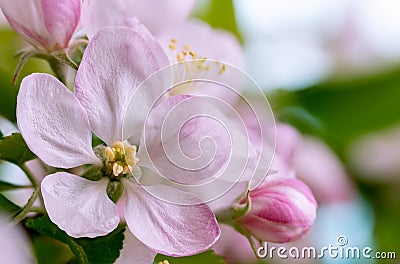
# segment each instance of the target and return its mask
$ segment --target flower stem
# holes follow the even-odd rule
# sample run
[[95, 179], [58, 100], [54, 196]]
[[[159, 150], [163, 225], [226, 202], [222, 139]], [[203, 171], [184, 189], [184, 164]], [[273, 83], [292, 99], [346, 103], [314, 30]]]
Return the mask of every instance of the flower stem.
[[27, 213], [31, 212], [32, 205], [33, 205], [37, 198], [39, 193], [39, 187], [36, 186], [33, 192], [26, 205], [25, 205], [20, 213], [14, 217], [14, 221], [13, 219], [14, 224], [16, 224], [23, 220], [27, 214]]
[[48, 59], [49, 64], [56, 77], [63, 83], [66, 85], [65, 66], [65, 64], [61, 61], [56, 58], [50, 58], [52, 59]]
[[31, 172], [27, 167], [25, 164], [21, 164], [23, 165], [20, 165], [20, 167], [26, 175], [29, 180], [32, 184], [32, 185], [35, 189], [38, 185], [34, 176]]

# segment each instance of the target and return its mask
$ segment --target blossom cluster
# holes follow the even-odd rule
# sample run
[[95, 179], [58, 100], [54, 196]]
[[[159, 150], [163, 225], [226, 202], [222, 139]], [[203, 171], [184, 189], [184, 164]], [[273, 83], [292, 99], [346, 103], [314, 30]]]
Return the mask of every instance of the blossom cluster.
[[[152, 263], [157, 254], [178, 257], [198, 254], [216, 246], [221, 235], [221, 225], [230, 225], [253, 245], [254, 241], [288, 242], [299, 238], [310, 229], [316, 217], [317, 202], [308, 186], [297, 177], [297, 171], [291, 162], [291, 154], [299, 137], [285, 134], [286, 125], [276, 124], [277, 150], [274, 155], [275, 139], [268, 141], [262, 136], [265, 131], [275, 131], [274, 122], [258, 122], [257, 116], [247, 116], [244, 109], [239, 106], [240, 96], [221, 91], [206, 84], [195, 84], [193, 80], [213, 76], [221, 81], [240, 83], [240, 79], [229, 70], [243, 67], [244, 63], [240, 43], [230, 32], [214, 29], [204, 22], [188, 18], [195, 1], [140, 1], [70, 0], [66, 1], [44, 0], [0, 1], [0, 7], [12, 28], [32, 46], [27, 52], [48, 60], [56, 76], [45, 73], [33, 73], [22, 80], [17, 99], [17, 124], [23, 138], [29, 148], [50, 171], [40, 182], [40, 199], [51, 221], [73, 238], [106, 236], [125, 222], [127, 226], [124, 245], [117, 263]], [[197, 192], [189, 188], [178, 189], [173, 183], [196, 186], [214, 179], [226, 174], [234, 179], [233, 188], [210, 201], [201, 197], [204, 190]], [[208, 101], [203, 100], [206, 96], [232, 104], [243, 121], [244, 130], [222, 109]], [[171, 162], [170, 158], [179, 157], [182, 151], [195, 169]], [[172, 120], [185, 119], [181, 126], [165, 124], [172, 112]], [[191, 114], [211, 112], [220, 119]], [[203, 165], [201, 155], [212, 156], [212, 161]], [[214, 147], [203, 143], [204, 138], [212, 138]], [[83, 56], [77, 59], [76, 49], [84, 49]], [[217, 180], [230, 182], [225, 176]], [[145, 85], [151, 77], [153, 85]], [[225, 126], [231, 134], [227, 136]]]

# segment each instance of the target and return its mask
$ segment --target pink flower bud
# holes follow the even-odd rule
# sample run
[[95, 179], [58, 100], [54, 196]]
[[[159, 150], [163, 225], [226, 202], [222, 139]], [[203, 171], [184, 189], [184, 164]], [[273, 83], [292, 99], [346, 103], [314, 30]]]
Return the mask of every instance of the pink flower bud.
[[[311, 190], [301, 181], [295, 178], [289, 178], [271, 181], [267, 181], [262, 185], [250, 192], [249, 198], [251, 203], [250, 210], [242, 217], [237, 220], [239, 226], [256, 238], [265, 241], [280, 243], [288, 242], [297, 239], [310, 229], [316, 217], [316, 212], [317, 204]], [[240, 204], [245, 204], [247, 199], [243, 199]]]
[[81, 7], [81, 0], [66, 0], [62, 1], [56, 0], [0, 0], [0, 7], [12, 28], [37, 49], [49, 52], [66, 48], [79, 22]]

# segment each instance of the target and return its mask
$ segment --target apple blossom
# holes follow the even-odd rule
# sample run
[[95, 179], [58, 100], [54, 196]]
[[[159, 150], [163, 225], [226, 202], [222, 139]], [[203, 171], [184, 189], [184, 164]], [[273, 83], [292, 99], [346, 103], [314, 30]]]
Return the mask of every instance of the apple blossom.
[[[256, 238], [260, 240], [283, 243], [296, 239], [300, 237], [309, 230], [315, 220], [317, 204], [310, 189], [302, 182], [295, 178], [290, 178], [274, 181], [268, 181], [255, 189], [249, 192], [250, 208], [248, 212], [242, 217], [237, 220], [237, 224]], [[248, 201], [244, 199], [239, 204], [244, 204]]]
[[[244, 57], [242, 48], [236, 37], [230, 32], [220, 29], [215, 29], [206, 23], [189, 17], [190, 12], [194, 4], [193, 0], [181, 2], [174, 0], [158, 1], [160, 0], [142, 1], [133, 0], [123, 1], [90, 0], [83, 3], [82, 14], [82, 24], [89, 38], [100, 29], [109, 26], [124, 26], [129, 27], [137, 25], [137, 19], [146, 26], [159, 42], [169, 58], [170, 64], [184, 62], [188, 65], [188, 69], [185, 73], [181, 72], [177, 75], [183, 75], [182, 80], [199, 78], [205, 75], [209, 79], [216, 77], [207, 71], [211, 65], [205, 62], [209, 59], [218, 61], [217, 73], [223, 74], [217, 78], [223, 83], [235, 83], [238, 88], [241, 81], [239, 77], [226, 69], [226, 63], [242, 69], [244, 65]], [[239, 97], [233, 92], [226, 89], [202, 86], [202, 90], [192, 85], [171, 90], [172, 94], [204, 94], [221, 98], [230, 103], [235, 102]], [[152, 12], [148, 12], [151, 8]]]
[[[100, 169], [101, 178], [94, 181], [66, 172], [59, 172], [46, 176], [41, 185], [45, 206], [51, 220], [73, 237], [93, 237], [105, 235], [115, 229], [119, 222], [118, 209], [108, 196], [109, 189], [122, 185], [126, 192], [125, 218], [129, 229], [139, 242], [150, 251], [175, 256], [191, 255], [204, 251], [213, 245], [218, 238], [220, 231], [213, 212], [193, 194], [180, 191], [164, 185], [140, 186], [135, 180], [148, 173], [153, 173], [146, 166], [145, 148], [138, 144], [142, 141], [146, 116], [143, 111], [144, 106], [153, 103], [145, 101], [161, 93], [159, 86], [140, 94], [141, 101], [130, 104], [130, 100], [141, 82], [148, 76], [168, 63], [166, 56], [160, 46], [140, 24], [135, 29], [129, 28], [111, 27], [100, 31], [91, 39], [78, 70], [75, 83], [75, 94], [69, 91], [61, 82], [48, 74], [33, 74], [23, 79], [17, 100], [17, 119], [19, 128], [29, 148], [48, 165], [61, 168], [71, 168], [87, 164], [92, 164]], [[160, 123], [157, 112], [168, 110], [180, 102], [192, 98], [188, 96], [175, 96], [159, 103], [147, 119], [152, 124]], [[166, 193], [177, 200], [188, 201], [193, 205], [187, 206], [161, 201], [149, 193]], [[201, 118], [192, 121], [188, 129], [207, 127], [213, 132], [215, 125]], [[92, 148], [91, 141], [92, 132], [107, 144]], [[127, 112], [129, 103], [132, 108]]]
[[68, 0], [64, 1], [50, 0], [0, 0], [0, 6], [11, 27], [27, 41], [36, 48], [42, 51], [50, 52], [60, 50], [68, 47], [69, 42], [79, 22], [81, 13], [81, 0]]

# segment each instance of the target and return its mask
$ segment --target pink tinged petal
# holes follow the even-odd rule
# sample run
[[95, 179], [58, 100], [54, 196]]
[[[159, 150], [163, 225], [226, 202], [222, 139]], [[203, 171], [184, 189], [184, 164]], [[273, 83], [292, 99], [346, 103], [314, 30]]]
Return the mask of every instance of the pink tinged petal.
[[174, 25], [180, 24], [184, 24], [186, 19], [188, 18], [195, 4], [196, 0], [187, 0], [183, 1], [179, 0], [149, 0], [145, 1], [137, 0], [131, 0], [126, 2], [125, 6], [130, 14], [138, 18], [154, 34], [168, 30]]
[[355, 190], [354, 186], [341, 162], [334, 152], [323, 142], [317, 138], [305, 137], [298, 145], [294, 154], [292, 164], [296, 171], [299, 178], [308, 184], [315, 194], [317, 199], [320, 203], [329, 203], [350, 201], [355, 198]]
[[49, 51], [53, 51], [67, 47], [68, 43], [79, 20], [80, 12], [80, 0], [57, 1], [45, 0], [16, 0], [12, 1], [4, 0], [0, 0], [0, 6], [7, 19], [12, 27], [26, 40], [39, 49]]
[[[229, 64], [239, 68], [244, 68], [244, 55], [242, 47], [236, 37], [231, 33], [227, 31], [218, 29], [214, 29], [208, 24], [199, 20], [192, 19], [184, 23], [180, 23], [154, 35], [169, 56], [171, 62], [177, 62], [177, 54], [184, 50], [186, 44], [197, 54], [197, 58], [204, 57], [210, 60], [214, 60]], [[223, 74], [218, 74], [219, 70], [219, 66], [215, 66], [215, 64], [210, 61], [211, 70], [204, 73], [206, 79], [214, 80], [218, 82], [234, 88], [240, 91], [242, 88], [244, 80], [243, 75], [238, 74], [237, 70], [227, 65]], [[194, 89], [190, 94], [198, 94], [202, 95], [215, 96], [233, 105], [238, 98], [237, 94], [231, 90], [216, 84], [202, 85], [201, 88]], [[176, 50], [172, 51], [169, 47], [172, 38], [176, 39]]]
[[269, 182], [250, 192], [251, 208], [249, 212], [242, 218], [238, 220], [239, 224], [252, 235], [259, 239], [272, 242], [282, 243], [291, 241], [300, 237], [309, 230], [315, 220], [317, 204], [309, 188], [302, 182], [294, 178]]
[[132, 0], [128, 1], [124, 0], [116, 0], [112, 1], [104, 0], [85, 0], [83, 4], [82, 19], [86, 32], [90, 38], [100, 29], [111, 26], [131, 26], [131, 21], [137, 18], [145, 24], [153, 33], [160, 32], [164, 29], [170, 27], [171, 25], [183, 22], [188, 16], [194, 4], [195, 0], [187, 0], [183, 1], [177, 0], [165, 0], [161, 1], [157, 0], [141, 1]]
[[[141, 82], [152, 73], [168, 63], [166, 56], [155, 41], [149, 34], [147, 30], [136, 30], [128, 28], [111, 27], [100, 31], [93, 37], [87, 48], [76, 76], [75, 91], [76, 95], [88, 114], [91, 127], [96, 135], [109, 145], [118, 140], [122, 140], [122, 131], [124, 123], [125, 114], [133, 94]], [[126, 130], [140, 135], [142, 123], [134, 123], [135, 119], [128, 116], [127, 121], [129, 127]], [[134, 108], [128, 113], [134, 116], [140, 111], [142, 104], [147, 102], [137, 101]], [[123, 136], [127, 138], [132, 135]]]
[[[211, 107], [199, 98], [180, 95], [169, 98], [158, 105], [150, 114], [146, 124], [144, 143], [139, 150], [138, 156], [142, 161], [142, 166], [146, 166], [156, 171], [166, 178], [182, 183], [199, 183], [205, 180], [209, 180], [216, 177], [218, 172], [222, 169], [229, 159], [231, 148], [231, 139], [224, 126], [214, 119], [209, 117], [201, 116], [192, 117], [192, 114], [204, 113], [204, 107]], [[145, 162], [150, 159], [152, 162]]]
[[219, 255], [223, 255], [227, 263], [256, 263], [256, 258], [247, 238], [238, 232], [230, 226], [225, 225], [221, 225], [221, 236], [217, 243], [213, 246], [213, 250]]
[[141, 25], [138, 21], [133, 15], [131, 11], [127, 6], [129, 3], [129, 1], [123, 0], [116, 0], [112, 1], [106, 0], [85, 0], [82, 7], [82, 22], [85, 31], [88, 37], [91, 38], [100, 30], [107, 27], [114, 26], [128, 27], [137, 28], [139, 24]]
[[[220, 234], [220, 229], [213, 213], [207, 205], [202, 203], [192, 194], [180, 191], [167, 186], [158, 185], [143, 187], [138, 186], [133, 183], [126, 182], [125, 186], [127, 191], [127, 201], [125, 211], [127, 224], [132, 233], [142, 242], [147, 246], [155, 251], [166, 255], [175, 256], [186, 256], [196, 254], [204, 251], [210, 248], [217, 240]], [[197, 205], [187, 206], [173, 204], [160, 200], [151, 195], [147, 191], [154, 193], [159, 193], [170, 196], [175, 200], [180, 199], [190, 201]]]
[[[198, 56], [205, 57], [209, 59], [225, 62], [240, 68], [243, 68], [244, 64], [244, 55], [242, 47], [236, 37], [231, 33], [224, 30], [214, 29], [208, 24], [199, 20], [193, 19], [181, 24], [178, 24], [169, 30], [154, 34], [168, 54], [172, 51], [168, 48], [172, 38], [176, 38], [176, 50], [179, 52], [183, 50], [185, 45], [189, 45], [191, 49], [196, 52]], [[175, 56], [171, 59], [176, 60]]]
[[74, 95], [64, 85], [51, 75], [45, 74], [33, 74], [23, 79], [17, 99], [17, 120], [20, 131], [30, 149], [42, 160], [48, 165], [61, 168], [70, 168], [91, 163], [99, 165], [100, 161], [93, 152], [91, 145], [91, 133], [87, 114]]
[[124, 241], [123, 248], [120, 253], [120, 257], [117, 259], [116, 264], [124, 264], [128, 263], [143, 264], [147, 264], [152, 263], [157, 253], [149, 248], [145, 245], [139, 240], [127, 229], [125, 233], [125, 237]]
[[0, 212], [0, 254], [2, 263], [13, 264], [22, 264], [35, 263], [29, 243], [29, 239], [24, 232], [21, 225], [13, 225], [13, 223], [9, 222], [9, 216], [3, 214], [3, 212]]
[[94, 237], [106, 235], [116, 228], [119, 222], [118, 210], [116, 205], [108, 198], [106, 191], [108, 180], [105, 178], [99, 181], [90, 181], [81, 177], [69, 173], [60, 172], [46, 176], [41, 185], [41, 189], [46, 209], [49, 215], [50, 219], [69, 235], [73, 237]]
[[282, 123], [278, 123], [276, 126], [276, 135], [277, 139], [276, 146], [276, 152], [285, 162], [289, 163], [291, 162], [294, 155], [297, 147], [300, 141], [301, 137], [298, 131], [290, 125]]
[[68, 43], [72, 36], [79, 22], [81, 13], [81, 0], [66, 0], [62, 1], [48, 0], [41, 0], [41, 4], [43, 12], [45, 25], [48, 32], [55, 40], [62, 47], [67, 47]]
[[7, 1], [9, 0], [0, 0], [0, 6], [4, 14], [11, 26], [18, 33], [26, 40], [31, 43], [34, 47], [45, 49], [55, 44], [54, 40], [49, 36], [44, 23], [43, 16], [43, 12], [41, 8], [40, 0], [29, 1], [23, 0]]

